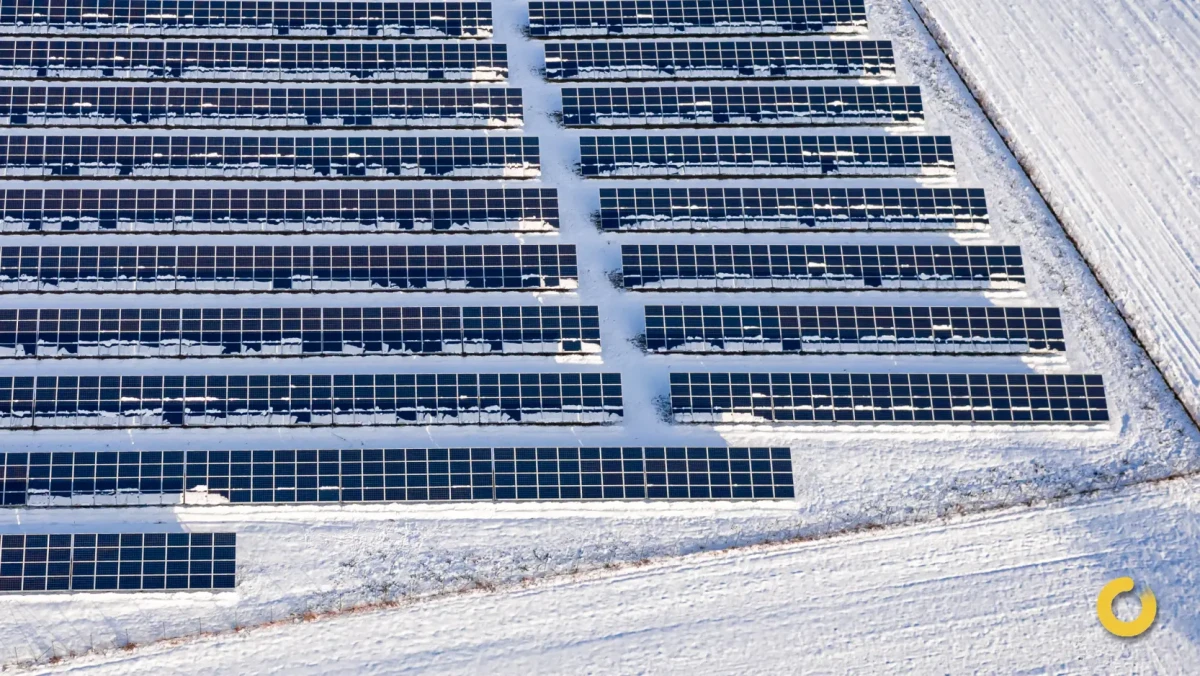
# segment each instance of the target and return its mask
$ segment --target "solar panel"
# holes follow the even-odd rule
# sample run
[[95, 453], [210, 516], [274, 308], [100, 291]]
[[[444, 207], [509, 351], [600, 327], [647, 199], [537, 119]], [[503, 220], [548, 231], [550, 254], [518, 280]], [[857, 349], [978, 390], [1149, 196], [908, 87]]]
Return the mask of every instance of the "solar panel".
[[823, 290], [878, 288], [903, 289], [988, 289], [1017, 288], [1024, 284], [1025, 276], [1020, 249], [1015, 246], [943, 246], [772, 245], [622, 245], [622, 277], [625, 288], [636, 290], [718, 289], [723, 291], [800, 289]]
[[566, 88], [562, 90], [562, 120], [567, 127], [719, 125], [838, 125], [903, 124], [924, 122], [924, 115], [919, 88], [895, 86], [761, 86], [686, 86], [682, 87], [632, 87]]
[[286, 426], [290, 427], [407, 425], [600, 424], [619, 422], [623, 415], [620, 373], [424, 374], [405, 373], [337, 375], [66, 376], [0, 377], [0, 428], [117, 428]]
[[226, 81], [493, 81], [507, 78], [507, 52], [504, 44], [462, 42], [436, 43], [261, 41], [217, 41], [0, 39], [0, 77], [23, 79], [112, 79]]
[[718, 41], [679, 40], [659, 42], [607, 42], [551, 43], [545, 45], [545, 77], [550, 80], [609, 80], [795, 78], [846, 78], [893, 77], [896, 73], [894, 52], [891, 41]]
[[537, 448], [423, 448], [316, 450], [62, 452], [50, 453], [0, 453], [3, 504], [41, 506], [98, 506], [116, 504], [176, 504], [184, 502], [279, 503], [536, 500], [785, 499], [795, 497], [789, 448], [659, 447], [543, 447]]
[[651, 352], [670, 353], [708, 352], [719, 353], [858, 353], [863, 352], [960, 354], [967, 353], [995, 353], [1016, 354], [1065, 352], [1065, 338], [1058, 308], [984, 307], [811, 306], [661, 306], [645, 306], [646, 346]]
[[411, 355], [544, 355], [600, 353], [599, 314], [596, 306], [410, 307], [381, 307], [216, 308], [0, 309], [0, 357], [237, 357], [404, 354]]
[[581, 170], [584, 177], [707, 176], [828, 176], [836, 175], [931, 176], [953, 175], [955, 169], [950, 137], [946, 136], [634, 136], [580, 137]]
[[495, 136], [414, 137], [394, 135], [380, 136], [209, 136], [92, 135], [82, 136], [0, 136], [0, 164], [4, 176], [185, 178], [190, 177], [241, 178], [301, 178], [332, 177], [363, 178], [385, 176], [413, 178], [528, 178], [540, 175], [539, 145], [537, 137]]
[[152, 232], [203, 233], [247, 232], [366, 233], [386, 232], [551, 231], [559, 229], [558, 190], [551, 188], [506, 189], [490, 188], [449, 189], [245, 188], [146, 188], [70, 189], [14, 188], [0, 190], [0, 232], [118, 232], [129, 233]]
[[529, 2], [529, 34], [533, 37], [710, 34], [721, 35], [811, 33], [848, 33], [865, 31], [867, 24], [864, 0], [561, 0]]
[[976, 374], [757, 373], [671, 373], [671, 406], [675, 421], [683, 423], [761, 422], [806, 423], [1097, 423], [1109, 421], [1104, 387], [1100, 375]]
[[945, 188], [797, 188], [703, 187], [699, 188], [605, 188], [600, 190], [599, 225], [605, 231], [710, 231], [867, 230], [905, 230], [986, 229], [990, 223], [983, 189]]
[[329, 87], [170, 86], [160, 85], [126, 86], [9, 86], [0, 86], [0, 122], [10, 126], [123, 126], [184, 128], [195, 127], [520, 127], [522, 123], [522, 98], [520, 89], [482, 88], [403, 89], [399, 88]]
[[568, 290], [578, 286], [575, 245], [366, 246], [90, 246], [0, 247], [0, 292], [221, 292], [389, 290], [393, 291]]
[[265, 36], [278, 35], [485, 38], [492, 36], [492, 12], [490, 2], [399, 2], [324, 0], [146, 0], [119, 2], [107, 0], [4, 0], [0, 5], [0, 34], [81, 34], [217, 36]]
[[236, 535], [232, 533], [179, 533], [42, 534], [0, 534], [0, 593], [42, 592], [133, 591], [201, 591], [233, 589], [236, 583]]

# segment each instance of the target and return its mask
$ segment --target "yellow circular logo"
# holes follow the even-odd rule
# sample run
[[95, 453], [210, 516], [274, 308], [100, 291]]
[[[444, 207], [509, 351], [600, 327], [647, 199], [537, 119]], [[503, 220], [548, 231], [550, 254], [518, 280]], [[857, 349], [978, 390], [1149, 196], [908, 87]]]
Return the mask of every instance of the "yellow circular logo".
[[1148, 587], [1140, 595], [1141, 609], [1139, 615], [1131, 621], [1123, 621], [1117, 618], [1113, 612], [1112, 607], [1117, 596], [1134, 590], [1134, 580], [1130, 577], [1121, 577], [1108, 582], [1101, 590], [1097, 600], [1097, 614], [1100, 622], [1107, 631], [1119, 637], [1136, 637], [1147, 631], [1155, 621], [1157, 610], [1156, 596]]

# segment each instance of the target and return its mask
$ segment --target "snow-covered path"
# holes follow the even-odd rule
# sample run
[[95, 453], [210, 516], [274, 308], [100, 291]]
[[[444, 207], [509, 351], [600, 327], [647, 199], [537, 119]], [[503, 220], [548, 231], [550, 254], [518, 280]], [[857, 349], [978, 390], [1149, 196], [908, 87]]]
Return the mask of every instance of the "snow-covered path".
[[[490, 594], [475, 594], [406, 608], [258, 630], [178, 646], [150, 647], [63, 667], [112, 674], [211, 673], [609, 673], [894, 672], [1019, 673], [1028, 670], [1080, 673], [1176, 672], [1200, 662], [1200, 577], [1193, 564], [1200, 556], [1200, 480], [1170, 482], [1103, 499], [812, 543], [696, 556], [576, 581]], [[1094, 599], [1103, 582], [1125, 573], [1156, 590], [1160, 606], [1157, 624], [1139, 640], [1127, 641], [1107, 635], [1094, 618]]]
[[1200, 7], [1189, 0], [1095, 0], [1087, 3], [1014, 0], [999, 3], [974, 0], [915, 0], [977, 95], [981, 98], [1084, 253], [1194, 416], [1200, 413], [1200, 133], [1195, 125], [1200, 112]]

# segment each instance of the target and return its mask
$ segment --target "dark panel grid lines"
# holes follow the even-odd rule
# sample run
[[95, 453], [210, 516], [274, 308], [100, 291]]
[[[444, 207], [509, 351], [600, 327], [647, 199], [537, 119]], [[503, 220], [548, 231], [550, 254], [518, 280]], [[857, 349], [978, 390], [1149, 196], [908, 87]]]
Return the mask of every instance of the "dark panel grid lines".
[[1109, 419], [1105, 391], [1100, 375], [978, 374], [758, 373], [671, 373], [671, 406], [674, 419], [681, 423], [777, 423], [800, 424], [835, 423], [986, 423], [1027, 424], [1034, 423], [1085, 424], [1106, 423]]
[[864, 0], [555, 0], [529, 2], [529, 34], [533, 37], [672, 35], [683, 34], [716, 35], [856, 33], [866, 31], [867, 21]]
[[73, 376], [0, 377], [0, 428], [18, 429], [59, 428], [121, 428], [290, 426], [294, 427], [349, 426], [549, 424], [566, 425], [616, 423], [623, 417], [621, 379], [617, 373], [427, 374], [305, 375]]
[[938, 290], [965, 289], [1018, 289], [1026, 280], [1019, 246], [765, 245], [622, 245], [622, 275], [624, 288], [635, 290], [710, 290], [733, 291], [806, 289], [819, 290], [893, 289]]
[[762, 125], [854, 125], [919, 124], [925, 119], [919, 88], [914, 86], [686, 86], [682, 87], [631, 87], [567, 88], [562, 91], [564, 125], [571, 127], [586, 127]]
[[582, 175], [589, 178], [670, 176], [675, 177], [704, 176], [949, 176], [955, 172], [950, 136], [781, 136], [620, 136], [580, 138]]
[[239, 357], [408, 354], [412, 355], [546, 355], [600, 353], [599, 315], [595, 306], [537, 306], [459, 307], [420, 306], [410, 307], [207, 308], [0, 309], [0, 357]]
[[236, 535], [232, 533], [142, 533], [98, 534], [67, 533], [63, 534], [0, 534], [0, 593], [47, 592], [92, 592], [211, 591], [233, 589], [236, 584]]
[[294, 137], [93, 135], [85, 136], [0, 136], [0, 170], [3, 176], [65, 178], [134, 176], [144, 178], [309, 178], [332, 177], [357, 178], [384, 177], [469, 179], [474, 178], [531, 178], [540, 175], [539, 145], [537, 137], [497, 136], [492, 137], [332, 136], [298, 136]]
[[366, 246], [163, 246], [92, 246], [0, 247], [0, 292], [222, 292], [391, 290], [396, 291], [467, 291], [574, 290], [578, 283], [575, 245]]
[[863, 78], [892, 77], [897, 73], [891, 41], [705, 41], [549, 43], [545, 45], [545, 74], [548, 80], [568, 81], [609, 80], [796, 78]]
[[225, 81], [340, 81], [363, 82], [434, 81], [499, 81], [507, 78], [507, 50], [504, 44], [478, 43], [391, 43], [216, 41], [0, 39], [0, 77], [23, 79], [111, 79]]
[[706, 188], [605, 188], [600, 190], [599, 225], [605, 231], [747, 231], [831, 230], [981, 230], [989, 227], [988, 210], [983, 189], [947, 188], [792, 188], [710, 187]]
[[142, 505], [159, 495], [161, 504], [230, 502], [236, 504], [448, 501], [790, 499], [794, 497], [792, 465], [789, 448], [659, 447], [543, 447], [539, 448], [433, 448], [223, 451], [0, 453], [4, 505], [42, 505], [103, 506], [131, 498]]
[[140, 85], [120, 86], [8, 86], [0, 86], [0, 123], [12, 126], [41, 127], [52, 126], [193, 128], [197, 127], [246, 128], [277, 127], [416, 127], [420, 128], [459, 127], [504, 128], [522, 125], [522, 98], [520, 89], [480, 88], [418, 88], [191, 86]]
[[858, 353], [1012, 354], [1063, 353], [1066, 349], [1060, 312], [1057, 308], [841, 306], [655, 306], [645, 306], [646, 346], [649, 351], [664, 353], [719, 353], [756, 354], [819, 353], [825, 352]]
[[321, 36], [344, 37], [356, 36], [434, 38], [489, 38], [492, 34], [491, 2], [384, 2], [375, 0], [149, 0], [118, 2], [106, 0], [4, 0], [0, 4], [0, 33], [78, 35], [110, 34], [124, 36]]
[[493, 232], [553, 231], [559, 228], [558, 194], [554, 188], [386, 189], [198, 188], [24, 189], [0, 189], [0, 233], [63, 233], [86, 232], [125, 233], [181, 233], [286, 232], [292, 233]]

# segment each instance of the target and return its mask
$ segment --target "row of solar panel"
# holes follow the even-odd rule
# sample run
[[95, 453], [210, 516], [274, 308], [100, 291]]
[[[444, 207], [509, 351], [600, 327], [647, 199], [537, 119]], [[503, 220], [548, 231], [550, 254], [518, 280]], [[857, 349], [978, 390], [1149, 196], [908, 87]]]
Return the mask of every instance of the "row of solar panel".
[[[278, 188], [218, 189], [164, 188], [58, 189], [0, 189], [0, 232], [315, 232], [468, 231], [545, 231], [559, 228], [558, 199], [556, 189], [298, 189]], [[768, 188], [714, 187], [706, 188], [607, 188], [599, 190], [600, 210], [596, 217], [602, 230], [648, 230], [676, 231], [825, 229], [832, 230], [982, 229], [988, 227], [988, 212], [983, 190], [958, 188]]]
[[141, 357], [417, 354], [494, 354], [505, 355], [597, 353], [601, 350], [598, 311], [594, 306], [427, 307], [223, 308], [0, 309], [0, 357]]
[[950, 136], [788, 136], [617, 136], [580, 138], [582, 174], [586, 177], [664, 176], [793, 176], [826, 175], [933, 176], [953, 175], [955, 168]]
[[578, 272], [575, 245], [370, 246], [166, 246], [117, 247], [113, 246], [0, 247], [0, 292], [50, 291], [212, 291], [245, 292], [276, 290], [303, 291], [343, 291], [376, 289], [424, 291], [519, 290], [569, 290], [577, 287]]
[[922, 352], [944, 354], [969, 353], [1060, 353], [1066, 350], [1063, 326], [1058, 308], [986, 307], [820, 306], [696, 306], [649, 306], [645, 307], [646, 346], [649, 351], [664, 353], [739, 353], [884, 352], [893, 353]]
[[339, 87], [310, 88], [146, 85], [140, 86], [0, 86], [0, 123], [15, 126], [41, 126], [236, 127], [518, 127], [522, 125], [522, 98], [520, 89], [478, 88], [435, 89]]
[[842, 422], [1097, 423], [1109, 421], [1104, 385], [1100, 375], [978, 374], [758, 373], [671, 373], [671, 410], [676, 423], [762, 422], [811, 423]]
[[61, 177], [78, 176], [221, 177], [307, 178], [329, 176], [362, 178], [380, 176], [416, 178], [532, 178], [540, 174], [540, 155], [537, 137], [497, 136], [410, 137], [400, 136], [345, 137], [341, 136], [267, 137], [235, 136], [214, 137], [113, 135], [109, 136], [8, 136], [0, 136], [0, 175]]
[[406, 374], [304, 375], [74, 376], [0, 377], [0, 428], [43, 428], [226, 427], [263, 426], [531, 424], [603, 424], [617, 422], [624, 416], [620, 373]]
[[262, 42], [127, 40], [11, 40], [0, 40], [0, 76], [8, 78], [37, 78], [86, 79], [93, 78], [282, 81], [493, 81], [506, 79], [508, 72], [506, 45], [487, 43], [424, 43]]
[[501, 500], [789, 499], [795, 496], [789, 448], [703, 447], [544, 447], [540, 448], [431, 448], [237, 451], [0, 453], [0, 503], [7, 505], [92, 505], [191, 501], [249, 503], [375, 502]]
[[611, 80], [788, 78], [861, 78], [894, 76], [896, 72], [894, 51], [890, 41], [689, 41], [660, 42], [607, 42], [546, 44], [545, 49], [545, 75], [547, 79], [560, 81]]
[[529, 2], [529, 34], [534, 37], [648, 35], [695, 34], [739, 34], [844, 33], [865, 31], [867, 24], [864, 0], [557, 0]]
[[88, 34], [218, 36], [295, 35], [482, 38], [493, 35], [491, 2], [386, 2], [375, 0], [144, 0], [135, 2], [106, 0], [3, 0], [0, 4], [0, 34]]
[[97, 534], [68, 533], [64, 534], [0, 534], [0, 593], [34, 592], [137, 591], [189, 591], [234, 589], [236, 581], [236, 535], [232, 533], [141, 533]]
[[311, 189], [266, 188], [58, 189], [0, 189], [0, 232], [378, 232], [545, 231], [559, 228], [557, 189], [550, 188], [504, 189], [481, 188], [443, 189], [361, 189], [339, 188]]
[[569, 127], [603, 126], [762, 125], [833, 125], [922, 123], [925, 118], [919, 87], [889, 86], [687, 86], [683, 87], [644, 87], [566, 88], [562, 90], [562, 114], [564, 124]]
[[[304, 246], [3, 247], [0, 251], [0, 292], [218, 291], [223, 292], [368, 290], [570, 290], [577, 286], [577, 265], [574, 245], [396, 246], [310, 247]], [[623, 287], [635, 290], [717, 289], [726, 290], [903, 288], [908, 289], [983, 289], [1018, 288], [1026, 279], [1019, 246], [764, 245], [623, 245], [622, 250]]]

